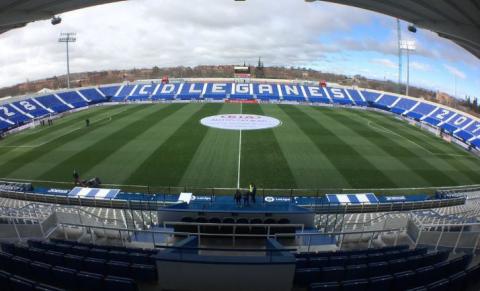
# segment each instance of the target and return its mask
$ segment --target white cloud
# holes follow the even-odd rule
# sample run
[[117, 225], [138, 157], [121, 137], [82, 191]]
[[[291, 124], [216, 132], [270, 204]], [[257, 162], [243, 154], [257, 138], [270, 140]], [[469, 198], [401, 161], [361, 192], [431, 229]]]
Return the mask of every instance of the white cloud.
[[381, 65], [385, 67], [394, 69], [398, 68], [398, 64], [394, 62], [389, 59], [383, 58], [379, 58], [381, 59], [374, 59], [370, 62]]
[[318, 36], [333, 31], [349, 31], [353, 26], [370, 22], [371, 12], [324, 2], [309, 3], [293, 0], [276, 0], [274, 6], [270, 1], [252, 0], [241, 2], [218, 0], [190, 0], [186, 1], [170, 0], [137, 0], [99, 6], [63, 14], [63, 23], [54, 27], [47, 21], [33, 23], [24, 28], [14, 30], [0, 35], [0, 86], [56, 75], [65, 74], [65, 47], [57, 42], [59, 32], [77, 31], [77, 42], [71, 46], [71, 72], [139, 67], [211, 64], [222, 64], [255, 63], [260, 55], [268, 65], [306, 66], [322, 58], [327, 49], [319, 43]]
[[[237, 64], [245, 62], [255, 64], [260, 55], [267, 66], [302, 66], [343, 73], [362, 72], [356, 68], [370, 59], [371, 63], [383, 66], [386, 71], [382, 74], [367, 67], [365, 73], [367, 77], [377, 74], [388, 76], [398, 65], [392, 60], [397, 52], [397, 44], [394, 19], [364, 10], [346, 6], [323, 2], [306, 3], [300, 0], [266, 0], [250, 0], [243, 2], [228, 0], [137, 0], [109, 4], [62, 14], [63, 22], [53, 27], [48, 20], [30, 24], [26, 27], [0, 34], [0, 87], [30, 80], [65, 74], [65, 46], [56, 42], [60, 32], [77, 31], [77, 42], [71, 46], [71, 72], [77, 72], [162, 66], [192, 66], [202, 64]], [[430, 58], [437, 58], [443, 62], [455, 63], [452, 59], [478, 67], [478, 60], [472, 61], [469, 54], [445, 40], [441, 40], [433, 34], [420, 30], [417, 34], [417, 49], [414, 54]], [[358, 27], [373, 31], [372, 36], [357, 36]], [[419, 70], [429, 70], [428, 65], [411, 62], [413, 68]], [[374, 34], [379, 23], [387, 34], [380, 37]], [[341, 57], [349, 57], [349, 62], [342, 61]]]
[[428, 64], [423, 63], [419, 62], [410, 62], [410, 67], [415, 70], [422, 71], [430, 71], [431, 69], [430, 65]]
[[465, 73], [458, 69], [454, 67], [447, 64], [443, 64], [443, 65], [448, 72], [453, 75], [457, 77], [462, 79], [466, 79], [467, 77], [467, 75]]

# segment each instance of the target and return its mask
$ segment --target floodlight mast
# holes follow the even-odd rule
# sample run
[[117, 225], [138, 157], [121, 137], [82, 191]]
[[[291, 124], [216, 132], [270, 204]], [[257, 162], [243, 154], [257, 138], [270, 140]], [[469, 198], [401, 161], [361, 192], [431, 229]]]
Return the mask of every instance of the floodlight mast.
[[62, 43], [66, 43], [66, 49], [67, 67], [67, 88], [70, 88], [70, 77], [69, 58], [69, 43], [73, 43], [76, 42], [76, 33], [68, 32], [70, 33], [61, 33], [59, 38], [58, 41], [58, 42]]
[[401, 50], [405, 50], [407, 54], [407, 75], [406, 92], [406, 96], [409, 96], [409, 84], [410, 72], [409, 59], [410, 51], [414, 51], [416, 48], [415, 41], [411, 40], [402, 40], [400, 44], [400, 46]]

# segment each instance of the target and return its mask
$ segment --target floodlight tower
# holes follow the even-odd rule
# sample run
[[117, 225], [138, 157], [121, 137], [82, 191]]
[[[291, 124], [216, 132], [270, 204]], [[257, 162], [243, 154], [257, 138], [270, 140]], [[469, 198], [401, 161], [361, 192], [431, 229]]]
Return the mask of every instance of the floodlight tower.
[[406, 95], [409, 96], [409, 80], [410, 74], [409, 59], [410, 51], [414, 51], [416, 49], [415, 42], [416, 41], [410, 40], [402, 40], [400, 44], [400, 47], [401, 49], [406, 51], [407, 57], [407, 76], [406, 91]]
[[58, 42], [62, 43], [66, 43], [66, 49], [67, 67], [67, 87], [70, 88], [70, 77], [69, 58], [69, 43], [72, 43], [76, 42], [76, 33], [68, 32], [70, 33], [61, 33], [59, 38], [58, 41]]
[[397, 35], [398, 55], [398, 93], [401, 94], [402, 74], [402, 58], [401, 39], [401, 26], [400, 19], [397, 18]]

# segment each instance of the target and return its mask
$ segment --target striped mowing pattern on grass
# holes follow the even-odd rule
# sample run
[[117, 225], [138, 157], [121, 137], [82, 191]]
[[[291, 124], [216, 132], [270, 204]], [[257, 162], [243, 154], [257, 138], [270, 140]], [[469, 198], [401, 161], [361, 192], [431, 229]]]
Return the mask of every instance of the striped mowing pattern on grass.
[[[259, 187], [274, 188], [375, 188], [449, 186], [480, 183], [480, 159], [419, 129], [384, 114], [362, 110], [271, 104], [244, 104], [242, 110], [240, 104], [190, 104], [121, 105], [96, 108], [69, 115], [57, 120], [53, 127], [41, 127], [8, 137], [0, 142], [0, 177], [65, 182], [70, 182], [73, 169], [77, 169], [83, 178], [99, 177], [107, 184], [163, 186], [184, 186], [204, 188], [222, 187], [233, 188], [237, 185], [238, 156], [241, 156], [240, 186], [245, 187], [253, 180]], [[219, 114], [239, 113], [241, 109], [243, 113], [272, 116], [282, 121], [282, 125], [272, 129], [242, 132], [242, 140], [239, 147], [239, 132], [206, 127], [200, 124], [200, 118]], [[86, 129], [84, 121], [88, 117], [93, 124]]]

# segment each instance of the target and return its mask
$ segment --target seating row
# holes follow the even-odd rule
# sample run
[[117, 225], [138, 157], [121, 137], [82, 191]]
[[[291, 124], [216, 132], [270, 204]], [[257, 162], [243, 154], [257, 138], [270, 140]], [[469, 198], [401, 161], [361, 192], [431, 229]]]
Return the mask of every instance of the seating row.
[[408, 245], [399, 245], [395, 246], [390, 246], [379, 248], [373, 248], [357, 250], [343, 250], [339, 251], [321, 252], [312, 252], [300, 253], [296, 254], [296, 258], [305, 257], [309, 258], [314, 257], [343, 256], [356, 255], [360, 255], [364, 254], [365, 255], [377, 253], [383, 253], [389, 251], [396, 251], [407, 250], [409, 249]]
[[33, 261], [38, 261], [46, 264], [68, 268], [78, 271], [84, 271], [94, 273], [101, 275], [113, 275], [117, 276], [130, 277], [138, 281], [155, 281], [157, 278], [157, 272], [154, 265], [136, 264], [131, 264], [126, 262], [116, 261], [107, 261], [103, 259], [92, 258], [60, 253], [51, 251], [43, 252], [39, 252], [33, 248], [29, 256], [21, 256], [9, 253], [0, 252], [0, 261], [3, 266], [8, 266], [16, 270], [27, 274], [31, 271], [30, 264]]
[[41, 241], [28, 241], [29, 247], [24, 246], [3, 244], [3, 249], [7, 248], [7, 252], [10, 247], [15, 255], [19, 251], [19, 255], [28, 254], [30, 248], [35, 248], [41, 250], [58, 252], [80, 256], [95, 258], [99, 259], [120, 261], [141, 264], [154, 264], [154, 259], [152, 254], [144, 253], [130, 252], [118, 250], [110, 250], [103, 248], [89, 247], [81, 245], [73, 245], [61, 243], [53, 243]]
[[[364, 264], [399, 259], [413, 256], [426, 255], [428, 250], [425, 248], [418, 248], [413, 250], [408, 250], [408, 249], [397, 251], [397, 250], [367, 254], [339, 255], [324, 256], [304, 257], [296, 258], [296, 264], [297, 268], [315, 267], [332, 266], [338, 266], [358, 264]], [[448, 252], [440, 252], [444, 256], [448, 256]]]
[[153, 249], [136, 248], [121, 246], [117, 246], [101, 245], [89, 243], [84, 243], [75, 241], [58, 239], [50, 239], [50, 243], [57, 244], [67, 244], [73, 246], [82, 246], [90, 248], [104, 249], [110, 251], [124, 251], [128, 253], [134, 253], [153, 254], [157, 254], [159, 250]]
[[29, 263], [29, 273], [24, 269], [17, 269], [17, 266], [2, 266], [2, 270], [0, 270], [0, 284], [1, 290], [21, 291], [40, 290], [49, 291], [67, 290], [98, 291], [102, 290], [109, 291], [137, 291], [138, 287], [132, 279], [114, 276], [105, 276], [98, 274], [82, 271], [78, 272], [72, 269], [49, 265], [41, 262], [33, 261]]
[[299, 285], [307, 285], [313, 282], [320, 282], [339, 281], [359, 279], [397, 273], [407, 271], [413, 268], [426, 268], [425, 272], [435, 269], [436, 272], [442, 276], [464, 270], [471, 261], [471, 255], [462, 256], [449, 261], [445, 261], [446, 257], [440, 254], [428, 254], [421, 256], [413, 256], [406, 259], [399, 259], [382, 262], [378, 262], [366, 264], [341, 266], [297, 269], [295, 273], [295, 283]]
[[412, 271], [399, 272], [392, 275], [385, 275], [364, 279], [348, 280], [340, 282], [328, 282], [314, 283], [309, 286], [309, 291], [383, 291], [387, 290], [398, 291], [422, 291], [426, 290], [445, 291], [459, 291], [472, 290], [477, 287], [478, 281], [478, 277], [480, 274], [480, 264], [467, 270], [441, 276], [435, 273], [427, 274], [421, 271], [422, 268]]

